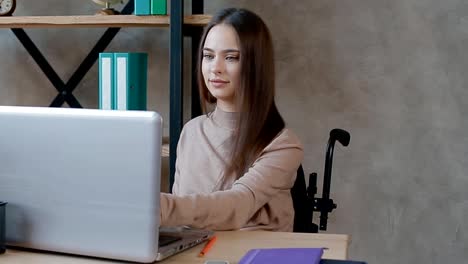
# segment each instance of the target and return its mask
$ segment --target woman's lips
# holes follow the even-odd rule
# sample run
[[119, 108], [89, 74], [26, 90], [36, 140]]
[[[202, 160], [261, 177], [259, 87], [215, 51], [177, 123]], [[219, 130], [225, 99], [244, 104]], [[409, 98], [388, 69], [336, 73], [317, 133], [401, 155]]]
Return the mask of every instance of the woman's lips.
[[224, 86], [228, 83], [230, 82], [218, 79], [211, 79], [213, 80], [209, 80], [209, 81], [212, 85], [213, 86], [217, 88], [223, 87]]

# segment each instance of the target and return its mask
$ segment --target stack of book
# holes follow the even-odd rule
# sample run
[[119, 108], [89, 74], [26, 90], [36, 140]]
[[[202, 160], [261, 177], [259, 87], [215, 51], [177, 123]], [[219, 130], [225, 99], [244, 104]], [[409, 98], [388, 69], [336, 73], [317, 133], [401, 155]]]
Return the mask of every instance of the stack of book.
[[99, 108], [107, 110], [146, 110], [147, 100], [147, 79], [148, 57], [146, 53], [99, 53]]
[[322, 259], [323, 252], [324, 248], [258, 248], [256, 249], [251, 249], [243, 256], [239, 262], [239, 264], [282, 264], [286, 263], [297, 264], [367, 264], [364, 262], [358, 261], [342, 260]]

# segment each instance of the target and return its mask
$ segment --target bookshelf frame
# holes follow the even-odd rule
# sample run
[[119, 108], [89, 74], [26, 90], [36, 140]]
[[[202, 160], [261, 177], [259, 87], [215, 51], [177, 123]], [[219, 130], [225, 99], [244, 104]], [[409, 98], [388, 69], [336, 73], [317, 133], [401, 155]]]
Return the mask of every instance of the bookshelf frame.
[[[49, 106], [54, 107], [61, 107], [65, 103], [74, 108], [82, 108], [82, 106], [74, 95], [73, 91], [98, 59], [99, 53], [104, 51], [122, 27], [170, 27], [170, 99], [169, 166], [170, 170], [169, 181], [169, 190], [171, 190], [174, 180], [177, 143], [183, 126], [183, 51], [183, 45], [184, 35], [192, 39], [192, 60], [192, 67], [196, 67], [196, 56], [200, 37], [202, 32], [203, 26], [207, 24], [212, 17], [208, 15], [203, 15], [204, 1], [192, 1], [192, 15], [184, 15], [184, 7], [183, 0], [171, 0], [170, 16], [138, 16], [132, 15], [134, 8], [134, 0], [129, 0], [122, 10], [120, 15], [104, 16], [100, 15], [86, 16], [22, 16], [0, 17], [0, 28], [9, 28], [34, 60], [55, 88], [58, 93]], [[24, 28], [108, 28], [68, 80], [64, 82], [59, 76], [25, 31]], [[196, 76], [192, 75], [191, 117], [201, 115], [201, 109], [198, 94]]]

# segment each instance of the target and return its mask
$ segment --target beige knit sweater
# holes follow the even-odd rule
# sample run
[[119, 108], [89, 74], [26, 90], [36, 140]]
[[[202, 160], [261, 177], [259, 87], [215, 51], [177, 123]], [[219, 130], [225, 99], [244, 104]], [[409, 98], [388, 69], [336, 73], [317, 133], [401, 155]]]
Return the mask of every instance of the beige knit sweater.
[[214, 112], [196, 118], [188, 122], [184, 127], [178, 144], [175, 179], [173, 194], [161, 193], [161, 226], [173, 226], [186, 225], [198, 228], [205, 228], [215, 230], [258, 229], [281, 231], [292, 231], [293, 225], [294, 211], [290, 191], [295, 181], [297, 169], [303, 158], [303, 148], [299, 140], [292, 131], [285, 129], [266, 147], [244, 175], [240, 179], [236, 180], [231, 177], [223, 178], [223, 171], [228, 160], [229, 148], [232, 142], [232, 135], [235, 122], [235, 113], [224, 112], [217, 107]]

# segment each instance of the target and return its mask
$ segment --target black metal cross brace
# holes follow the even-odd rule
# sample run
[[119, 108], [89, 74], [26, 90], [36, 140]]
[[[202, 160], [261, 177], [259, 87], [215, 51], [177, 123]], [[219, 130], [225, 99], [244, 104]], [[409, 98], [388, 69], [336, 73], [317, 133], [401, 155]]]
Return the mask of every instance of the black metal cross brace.
[[[108, 28], [101, 37], [86, 57], [66, 83], [61, 79], [42, 54], [30, 38], [22, 28], [11, 28], [12, 31], [41, 69], [59, 93], [51, 103], [49, 107], [61, 107], [66, 102], [71, 108], [82, 108], [81, 105], [72, 93], [79, 83], [94, 64], [99, 57], [99, 53], [104, 51], [118, 32], [119, 32], [120, 28]], [[132, 14], [134, 10], [134, 0], [130, 0], [121, 11], [122, 14]]]

